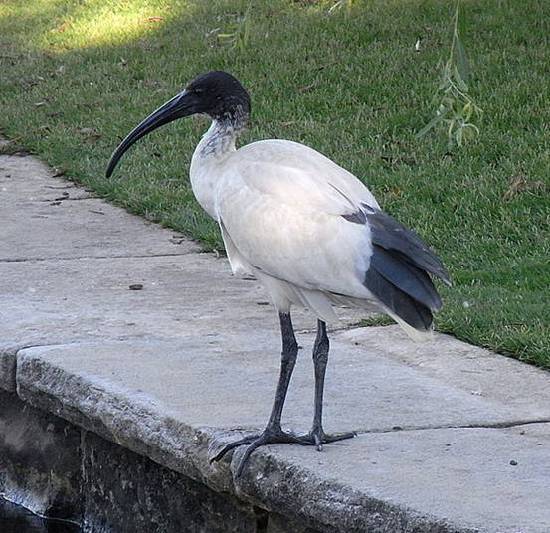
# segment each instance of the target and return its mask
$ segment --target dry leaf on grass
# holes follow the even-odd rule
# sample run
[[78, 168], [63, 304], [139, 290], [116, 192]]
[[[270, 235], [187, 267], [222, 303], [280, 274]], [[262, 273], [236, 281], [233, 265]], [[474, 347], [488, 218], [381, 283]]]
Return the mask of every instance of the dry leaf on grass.
[[545, 190], [545, 185], [542, 181], [538, 180], [533, 181], [521, 175], [511, 177], [509, 181], [509, 185], [507, 191], [503, 194], [503, 198], [505, 201], [509, 201], [520, 194], [526, 192], [536, 192]]

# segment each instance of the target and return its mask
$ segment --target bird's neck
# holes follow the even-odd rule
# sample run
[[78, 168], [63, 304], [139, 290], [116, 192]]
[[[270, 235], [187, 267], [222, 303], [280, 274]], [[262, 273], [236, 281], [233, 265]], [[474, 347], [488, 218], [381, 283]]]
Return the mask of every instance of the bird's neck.
[[217, 159], [228, 153], [235, 151], [235, 145], [237, 137], [244, 127], [247, 121], [242, 118], [237, 118], [232, 116], [221, 119], [214, 119], [208, 131], [204, 134], [195, 151], [195, 155], [202, 159], [213, 157]]
[[191, 185], [195, 196], [202, 207], [212, 218], [217, 219], [215, 208], [216, 187], [220, 174], [223, 170], [227, 157], [236, 151], [235, 145], [237, 136], [244, 127], [247, 121], [237, 121], [231, 118], [224, 120], [214, 120], [208, 130], [204, 135], [195, 150], [191, 161], [190, 172]]

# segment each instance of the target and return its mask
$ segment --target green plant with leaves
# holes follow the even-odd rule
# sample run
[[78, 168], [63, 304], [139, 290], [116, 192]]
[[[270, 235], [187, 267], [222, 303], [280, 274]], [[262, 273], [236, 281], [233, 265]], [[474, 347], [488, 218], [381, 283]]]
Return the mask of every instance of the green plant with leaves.
[[230, 31], [223, 33], [218, 33], [217, 36], [218, 42], [242, 53], [246, 50], [250, 39], [251, 25], [251, 10], [252, 2], [250, 1], [244, 14], [239, 20], [230, 27]]
[[449, 149], [456, 145], [460, 147], [466, 142], [472, 139], [479, 134], [479, 124], [482, 114], [482, 110], [473, 100], [469, 94], [468, 83], [470, 75], [470, 69], [463, 46], [460, 39], [458, 30], [459, 8], [460, 2], [458, 0], [456, 6], [452, 44], [449, 58], [443, 67], [442, 78], [434, 98], [434, 102], [437, 108], [435, 117], [416, 134], [419, 139], [435, 128], [442, 125], [446, 127]]

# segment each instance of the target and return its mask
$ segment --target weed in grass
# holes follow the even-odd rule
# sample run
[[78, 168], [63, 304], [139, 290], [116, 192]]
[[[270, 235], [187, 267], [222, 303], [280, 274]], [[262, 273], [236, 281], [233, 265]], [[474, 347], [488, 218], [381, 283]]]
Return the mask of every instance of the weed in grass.
[[356, 0], [338, 0], [329, 8], [328, 13], [330, 14], [339, 10], [345, 10], [346, 14], [350, 14], [353, 6], [356, 2]]
[[247, 48], [249, 43], [252, 23], [251, 20], [251, 15], [252, 1], [250, 1], [244, 15], [235, 23], [231, 25], [227, 32], [223, 33], [217, 33], [217, 39], [219, 43], [232, 49], [236, 49], [240, 54], [244, 53]]
[[482, 110], [473, 100], [468, 91], [468, 84], [470, 70], [464, 49], [459, 36], [458, 27], [459, 9], [460, 1], [457, 0], [454, 21], [453, 39], [449, 58], [443, 68], [441, 81], [433, 100], [437, 107], [436, 116], [417, 133], [417, 137], [421, 138], [431, 130], [441, 125], [445, 126], [447, 134], [449, 151], [455, 145], [461, 147], [463, 143], [474, 138], [480, 132], [477, 123], [481, 120]]

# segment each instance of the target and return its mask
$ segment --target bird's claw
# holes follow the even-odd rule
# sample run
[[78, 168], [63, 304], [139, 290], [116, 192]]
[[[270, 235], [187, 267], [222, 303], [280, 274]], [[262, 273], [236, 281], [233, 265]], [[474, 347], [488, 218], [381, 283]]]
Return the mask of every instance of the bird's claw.
[[260, 437], [262, 435], [256, 434], [225, 444], [219, 449], [218, 449], [216, 440], [209, 447], [209, 463], [217, 462], [221, 460], [226, 454], [228, 452], [235, 448], [245, 444], [249, 444]]
[[320, 429], [312, 429], [308, 434], [298, 437], [299, 441], [298, 443], [304, 445], [314, 445], [318, 451], [323, 451], [323, 444], [326, 444], [348, 439], [352, 438], [356, 436], [355, 432], [340, 433], [332, 434], [325, 434], [321, 427]]
[[318, 451], [322, 451], [324, 444], [352, 438], [356, 436], [356, 432], [342, 433], [329, 435], [324, 433], [323, 429], [315, 429], [304, 435], [297, 435], [277, 429], [266, 428], [263, 433], [248, 436], [226, 444], [209, 458], [210, 463], [217, 462], [221, 460], [228, 452], [243, 445], [247, 445], [247, 448], [239, 459], [235, 473], [235, 477], [240, 477], [245, 465], [253, 451], [259, 447], [268, 444], [287, 444], [314, 445]]

